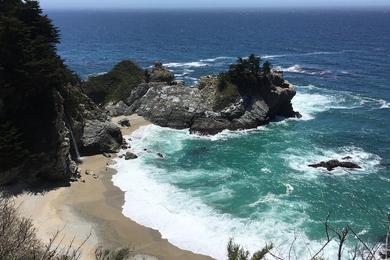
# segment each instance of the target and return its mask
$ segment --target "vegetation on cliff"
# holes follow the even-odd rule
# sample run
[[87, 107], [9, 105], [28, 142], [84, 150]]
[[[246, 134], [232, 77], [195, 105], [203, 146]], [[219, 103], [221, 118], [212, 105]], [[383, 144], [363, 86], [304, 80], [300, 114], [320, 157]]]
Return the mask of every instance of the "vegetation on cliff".
[[100, 104], [105, 104], [109, 102], [113, 102], [115, 103], [121, 100], [125, 100], [130, 94], [133, 89], [137, 87], [140, 83], [145, 82], [146, 74], [144, 70], [140, 68], [137, 64], [129, 60], [124, 60], [115, 65], [113, 69], [107, 73], [100, 75], [90, 77], [87, 81], [83, 82], [82, 87], [84, 91], [95, 103]]
[[[118, 148], [122, 142], [119, 128], [107, 127], [107, 115], [81, 92], [79, 78], [68, 68], [57, 54], [56, 46], [60, 39], [58, 29], [52, 25], [51, 20], [43, 14], [37, 1], [27, 0], [2, 0], [0, 4], [0, 149], [0, 185], [9, 184], [16, 181], [33, 182], [42, 178], [61, 181], [69, 181], [70, 177], [75, 175], [77, 168], [71, 157], [75, 158], [75, 146], [82, 143], [82, 137], [86, 131], [86, 120], [93, 121], [94, 127], [103, 135], [114, 136], [109, 147]], [[100, 146], [92, 152], [105, 152], [106, 146]], [[87, 143], [97, 143], [93, 139]]]
[[[56, 45], [59, 41], [59, 33], [47, 16], [43, 15], [38, 3], [34, 1], [19, 1], [5, 0], [0, 2], [0, 118], [1, 122], [0, 129], [1, 136], [0, 143], [0, 148], [2, 171], [21, 165], [28, 160], [40, 160], [42, 154], [55, 148], [58, 145], [50, 140], [57, 140], [58, 133], [55, 129], [57, 107], [56, 109], [56, 91], [67, 82], [74, 82], [79, 79], [64, 65], [62, 59], [56, 54]], [[44, 131], [46, 135], [41, 135]]]
[[253, 96], [258, 95], [263, 93], [265, 88], [271, 84], [269, 78], [271, 71], [271, 66], [270, 62], [266, 61], [261, 66], [261, 58], [252, 54], [247, 58], [238, 58], [236, 63], [231, 65], [230, 66], [227, 72], [220, 73], [218, 77], [219, 81], [218, 87], [221, 92], [226, 88], [232, 88], [232, 84], [237, 87], [239, 93], [244, 96]]

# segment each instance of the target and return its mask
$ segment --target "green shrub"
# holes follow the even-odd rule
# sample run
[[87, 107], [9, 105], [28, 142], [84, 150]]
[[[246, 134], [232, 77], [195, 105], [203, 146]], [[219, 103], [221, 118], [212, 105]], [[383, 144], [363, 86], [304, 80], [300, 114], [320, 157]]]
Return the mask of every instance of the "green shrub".
[[19, 130], [8, 121], [0, 124], [0, 164], [3, 170], [7, 170], [20, 164], [28, 154], [28, 150], [25, 147], [24, 143], [22, 139], [22, 134], [20, 130]]
[[83, 82], [82, 87], [84, 91], [95, 103], [100, 104], [104, 104], [110, 102], [117, 102], [126, 99], [134, 88], [138, 86], [141, 83], [145, 81], [146, 77], [145, 71], [137, 66], [136, 64], [129, 60], [124, 60], [114, 66], [114, 68], [106, 74], [90, 77], [87, 81]]
[[238, 90], [241, 95], [255, 95], [261, 93], [266, 86], [271, 85], [267, 77], [271, 71], [271, 63], [267, 61], [261, 67], [261, 59], [253, 54], [252, 54], [247, 58], [238, 58], [236, 63], [231, 65], [230, 66], [227, 72], [221, 73], [219, 77], [221, 83], [219, 87], [223, 89], [227, 84], [229, 82], [237, 86]]
[[248, 256], [250, 255], [249, 251], [246, 250], [241, 246], [233, 241], [233, 239], [229, 239], [229, 241], [227, 247], [227, 252], [228, 260], [259, 260], [264, 259], [264, 258], [273, 248], [273, 244], [267, 245], [261, 250], [254, 253], [252, 257]]

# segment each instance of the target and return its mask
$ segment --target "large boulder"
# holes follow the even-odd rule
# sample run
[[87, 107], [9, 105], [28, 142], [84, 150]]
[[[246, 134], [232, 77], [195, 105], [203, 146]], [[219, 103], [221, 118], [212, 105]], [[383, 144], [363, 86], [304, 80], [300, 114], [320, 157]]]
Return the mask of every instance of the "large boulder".
[[103, 122], [96, 120], [85, 120], [84, 132], [81, 141], [81, 149], [85, 155], [89, 155], [107, 152], [117, 152], [121, 146], [123, 138], [120, 130], [118, 126], [111, 122], [107, 121]]
[[125, 156], [125, 160], [132, 160], [137, 158], [139, 157], [135, 154], [131, 152], [126, 152]]

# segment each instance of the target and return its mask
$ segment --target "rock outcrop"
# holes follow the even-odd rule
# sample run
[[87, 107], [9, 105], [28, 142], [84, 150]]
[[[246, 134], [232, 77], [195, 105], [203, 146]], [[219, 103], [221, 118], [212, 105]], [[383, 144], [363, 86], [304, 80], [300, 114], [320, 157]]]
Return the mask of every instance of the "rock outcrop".
[[174, 73], [165, 68], [161, 62], [155, 62], [154, 67], [150, 69], [147, 71], [148, 79], [149, 82], [163, 82], [169, 84], [171, 84], [174, 80]]
[[[1, 48], [0, 55], [0, 186], [19, 181], [27, 183], [40, 182], [44, 179], [58, 181], [67, 183], [79, 174], [76, 163], [80, 153], [95, 153], [114, 150], [122, 144], [119, 128], [110, 125], [108, 115], [96, 106], [81, 90], [79, 77], [69, 70], [57, 53], [56, 47], [60, 40], [59, 32], [39, 7], [39, 4], [23, 1], [10, 1], [5, 4], [1, 4], [0, 27], [1, 34], [0, 41]], [[127, 97], [130, 93], [128, 82], [136, 86], [145, 78], [144, 71], [130, 62], [124, 61], [116, 66], [116, 70], [104, 78], [98, 78], [91, 89], [87, 89], [96, 99], [103, 98], [105, 83], [109, 84], [119, 78], [115, 83], [116, 88], [109, 94], [114, 98], [120, 97], [124, 93]], [[16, 26], [2, 26], [10, 23]], [[137, 73], [135, 76], [131, 73], [133, 69]], [[89, 126], [93, 121], [93, 129]], [[95, 134], [93, 138], [91, 132]]]
[[[197, 86], [190, 87], [180, 84], [172, 85], [162, 82], [155, 82], [142, 84], [133, 90], [126, 102], [129, 107], [131, 112], [136, 112], [156, 124], [162, 126], [180, 129], [189, 128], [191, 132], [203, 134], [216, 134], [226, 129], [233, 130], [255, 128], [258, 126], [266, 124], [278, 116], [289, 117], [299, 116], [299, 113], [294, 112], [291, 104], [291, 100], [296, 93], [294, 87], [286, 82], [280, 80], [281, 74], [275, 74], [279, 79], [279, 86], [275, 85], [270, 85], [261, 95], [245, 96], [238, 93], [232, 94], [227, 97], [217, 88], [218, 80], [216, 77], [208, 76], [202, 78]], [[221, 97], [224, 98], [221, 102]]]
[[310, 167], [317, 168], [321, 167], [325, 168], [329, 171], [331, 171], [338, 167], [352, 169], [357, 169], [362, 168], [357, 164], [352, 162], [346, 161], [332, 160], [328, 160], [330, 161], [322, 161], [319, 163], [307, 165]]
[[104, 153], [116, 152], [120, 147], [122, 143], [122, 136], [119, 127], [112, 123], [110, 116], [87, 97], [78, 86], [69, 85], [64, 88], [63, 93], [67, 101], [65, 105], [69, 126], [72, 130], [75, 140], [81, 155], [90, 155]]
[[[44, 179], [53, 181], [66, 182], [78, 175], [77, 159], [80, 154], [85, 155], [116, 151], [122, 143], [122, 136], [119, 128], [110, 122], [110, 118], [104, 111], [99, 108], [82, 92], [78, 86], [69, 84], [59, 89], [54, 89], [49, 92], [37, 95], [25, 96], [23, 100], [17, 99], [17, 102], [23, 102], [25, 108], [17, 111], [12, 107], [17, 106], [16, 100], [10, 98], [4, 102], [4, 116], [2, 120], [9, 122], [14, 126], [20, 139], [11, 140], [10, 146], [23, 147], [18, 150], [8, 149], [6, 157], [2, 157], [5, 161], [0, 170], [0, 185], [9, 184], [15, 182], [34, 182]], [[12, 129], [6, 129], [2, 126], [0, 130], [3, 134], [10, 133]]]

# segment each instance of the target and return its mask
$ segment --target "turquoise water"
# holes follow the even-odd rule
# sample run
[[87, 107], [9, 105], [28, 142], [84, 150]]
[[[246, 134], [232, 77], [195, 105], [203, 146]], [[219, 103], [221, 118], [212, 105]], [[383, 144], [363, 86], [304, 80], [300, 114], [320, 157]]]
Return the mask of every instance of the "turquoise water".
[[[274, 66], [284, 71], [286, 79], [297, 86], [297, 94], [293, 101], [293, 107], [304, 116], [299, 120], [280, 120], [255, 130], [238, 132], [224, 132], [214, 137], [202, 137], [191, 135], [185, 130], [166, 129], [155, 126], [147, 126], [134, 133], [131, 150], [139, 155], [139, 159], [130, 161], [118, 160], [116, 167], [118, 171], [113, 180], [125, 193], [124, 214], [142, 224], [159, 230], [166, 239], [180, 247], [224, 259], [226, 243], [231, 236], [252, 251], [272, 242], [276, 245], [276, 253], [286, 257], [290, 244], [294, 239], [294, 259], [307, 259], [325, 237], [323, 221], [330, 212], [330, 222], [338, 228], [349, 224], [365, 239], [375, 242], [386, 233], [383, 223], [390, 208], [390, 140], [389, 136], [390, 122], [390, 12], [386, 10], [369, 11], [365, 10], [322, 11], [318, 10], [276, 11], [246, 10], [224, 11], [53, 11], [48, 13], [62, 32], [62, 42], [57, 48], [68, 65], [83, 77], [109, 70], [115, 63], [123, 59], [133, 59], [146, 69], [159, 59], [180, 78], [190, 84], [195, 83], [200, 76], [221, 72], [238, 57], [255, 53], [271, 61]], [[351, 171], [336, 169], [330, 175], [326, 170], [309, 168], [308, 164], [330, 159], [340, 159], [350, 155], [353, 161], [361, 165], [362, 169]], [[328, 259], [334, 259], [335, 249], [332, 244], [326, 252]], [[157, 152], [164, 154], [165, 159], [158, 159]]]
[[[172, 242], [184, 248], [223, 259], [227, 240], [231, 237], [253, 250], [272, 242], [279, 246], [279, 255], [285, 254], [290, 243], [297, 237], [294, 248], [299, 259], [305, 259], [312, 253], [307, 248], [308, 242], [314, 250], [325, 237], [323, 222], [329, 212], [332, 225], [339, 227], [350, 225], [364, 238], [376, 242], [384, 233], [385, 213], [389, 206], [389, 178], [387, 170], [380, 166], [382, 158], [365, 150], [355, 143], [334, 140], [334, 135], [339, 135], [332, 119], [335, 113], [346, 118], [362, 110], [378, 111], [386, 110], [381, 102], [345, 93], [323, 91], [313, 86], [297, 86], [298, 92], [293, 104], [304, 116], [302, 120], [287, 120], [275, 122], [255, 130], [236, 132], [226, 131], [214, 137], [202, 137], [190, 135], [187, 130], [175, 130], [152, 126], [140, 129], [133, 135], [132, 150], [140, 154], [139, 161], [118, 161], [117, 168], [119, 172], [113, 182], [126, 192], [125, 214], [143, 224], [157, 229]], [[363, 169], [353, 171], [340, 169], [334, 170], [331, 175], [325, 170], [309, 168], [308, 164], [330, 159], [340, 159], [350, 155]], [[333, 244], [325, 253], [331, 260], [336, 251]], [[158, 159], [156, 152], [164, 153], [164, 159]], [[345, 119], [345, 129], [350, 127]]]

